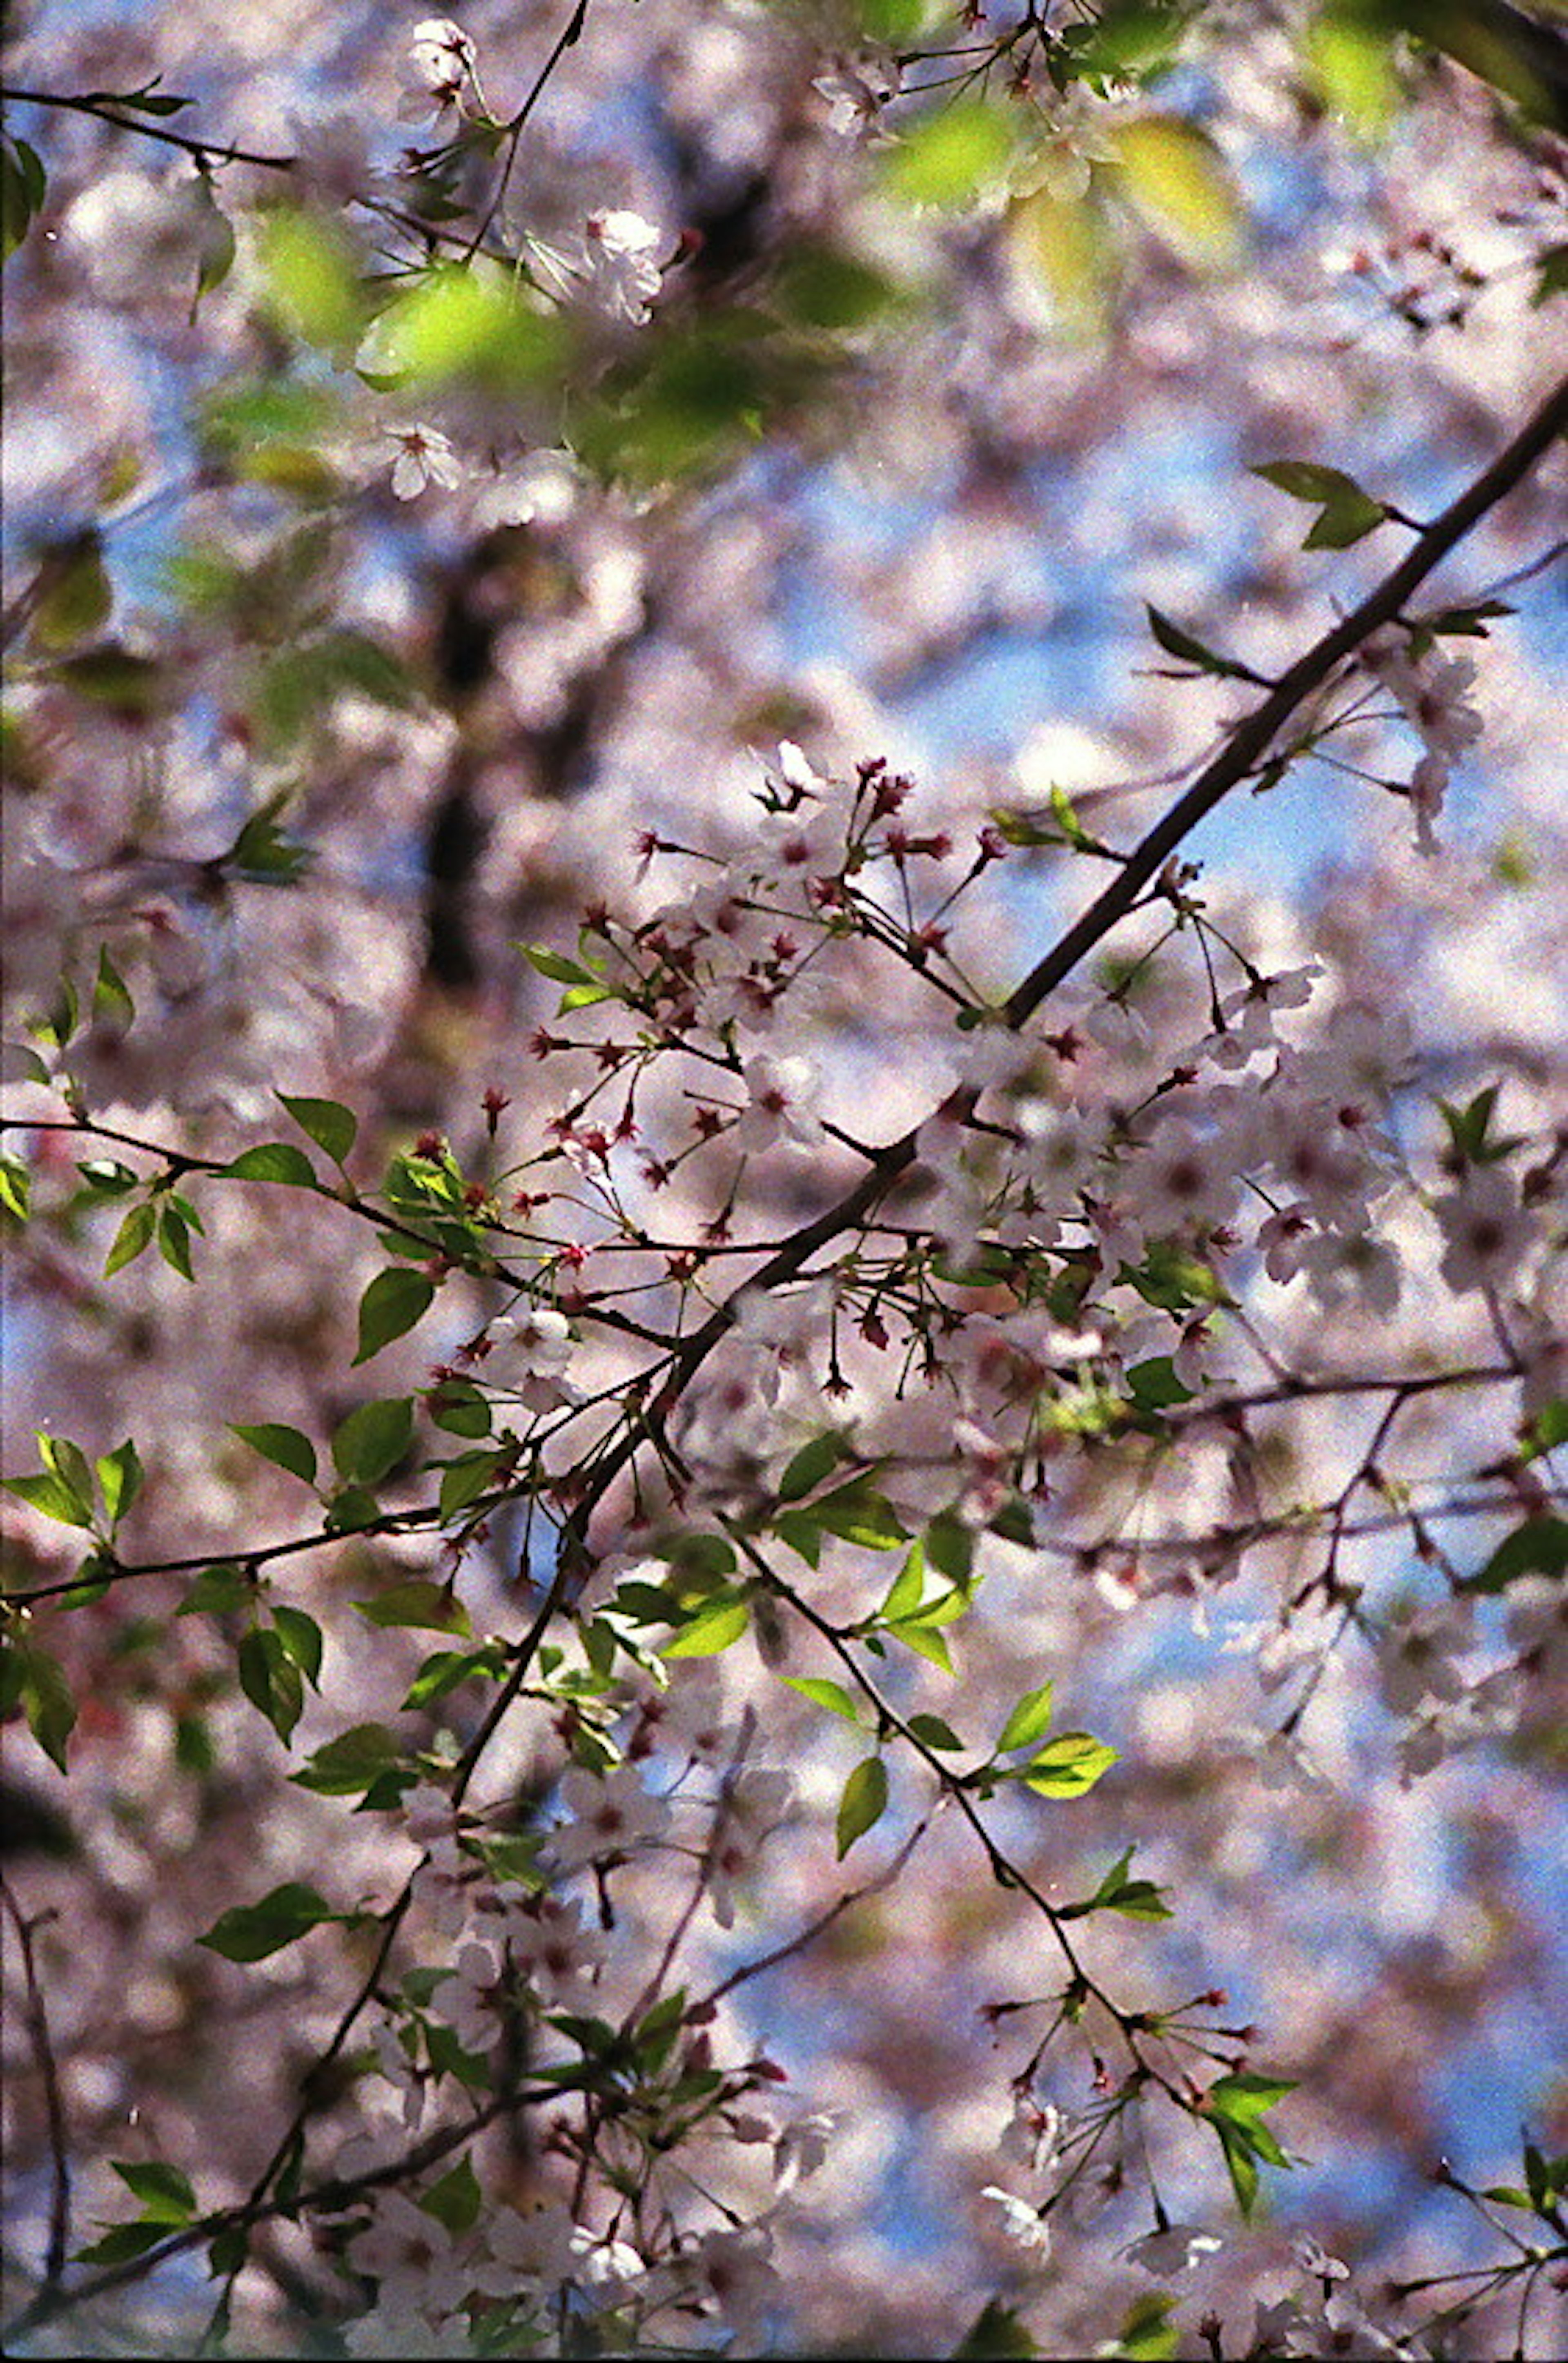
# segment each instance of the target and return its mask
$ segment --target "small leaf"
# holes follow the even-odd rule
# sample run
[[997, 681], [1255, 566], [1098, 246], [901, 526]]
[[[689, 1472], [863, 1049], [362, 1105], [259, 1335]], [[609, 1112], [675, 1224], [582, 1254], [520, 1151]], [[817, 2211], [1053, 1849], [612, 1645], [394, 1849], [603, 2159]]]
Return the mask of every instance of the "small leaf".
[[811, 1503], [810, 1517], [820, 1528], [850, 1543], [877, 1550], [894, 1549], [909, 1538], [891, 1504], [863, 1479], [858, 1479]]
[[279, 1603], [272, 1611], [279, 1642], [289, 1659], [314, 1688], [317, 1687], [323, 1655], [323, 1636], [320, 1625], [309, 1614], [291, 1605]]
[[924, 1597], [926, 1552], [924, 1541], [917, 1540], [912, 1546], [878, 1611], [878, 1621], [895, 1625], [917, 1612]]
[[937, 1751], [956, 1751], [964, 1749], [967, 1744], [941, 1716], [929, 1712], [917, 1712], [907, 1716], [907, 1726], [912, 1735], [928, 1747]]
[[456, 2165], [418, 2198], [418, 2206], [458, 2238], [473, 2229], [484, 2200], [466, 2152]]
[[1145, 605], [1151, 631], [1160, 647], [1168, 654], [1198, 668], [1201, 671], [1218, 677], [1239, 678], [1256, 682], [1259, 677], [1250, 668], [1225, 658], [1191, 635], [1147, 601]]
[[301, 1882], [284, 1882], [255, 1905], [233, 1907], [222, 1914], [210, 1930], [195, 1941], [236, 1963], [250, 1963], [265, 1958], [289, 1945], [317, 1925], [353, 1916], [334, 1912], [313, 1888]]
[[884, 1811], [888, 1797], [888, 1776], [884, 1759], [876, 1754], [862, 1760], [850, 1774], [840, 1798], [836, 1817], [837, 1856], [841, 1861], [854, 1843], [875, 1825]]
[[175, 2168], [155, 2161], [109, 2161], [112, 2169], [144, 2204], [144, 2221], [156, 2217], [167, 2224], [187, 2223], [196, 2213], [196, 2198], [189, 2179]]
[[828, 1677], [783, 1677], [786, 1685], [818, 1705], [857, 1725], [861, 1723], [861, 1712], [853, 1696], [842, 1684]]
[[178, 2228], [165, 2219], [144, 2219], [113, 2227], [95, 2242], [72, 2253], [72, 2261], [101, 2266], [112, 2266], [127, 2263], [144, 2255]]
[[1053, 1682], [1048, 1680], [1044, 1684], [1030, 1690], [1020, 1698], [1009, 1714], [997, 1742], [996, 1753], [1002, 1754], [1030, 1746], [1049, 1729], [1052, 1710]]
[[1531, 1574], [1560, 1578], [1568, 1569], [1568, 1521], [1545, 1514], [1527, 1519], [1499, 1544], [1481, 1571], [1463, 1581], [1459, 1589], [1471, 1593], [1491, 1594], [1500, 1592], [1512, 1582]]
[[412, 1580], [391, 1586], [378, 1594], [354, 1601], [351, 1605], [370, 1623], [380, 1627], [410, 1627], [448, 1631], [467, 1636], [472, 1629], [467, 1611], [450, 1591], [430, 1581]]
[[345, 1162], [357, 1137], [358, 1120], [350, 1109], [331, 1100], [276, 1093], [279, 1101], [303, 1129], [340, 1168]]
[[128, 1438], [125, 1443], [95, 1462], [98, 1481], [110, 1527], [114, 1528], [133, 1505], [140, 1492], [144, 1474], [133, 1440]]
[[255, 1591], [254, 1583], [237, 1564], [220, 1562], [206, 1569], [195, 1577], [177, 1614], [228, 1614], [250, 1604]]
[[919, 119], [897, 146], [886, 151], [880, 177], [884, 193], [897, 201], [913, 205], [950, 209], [966, 206], [999, 178], [1015, 147], [1013, 121], [1003, 110], [979, 98], [962, 98]]
[[93, 1015], [95, 1021], [106, 1022], [123, 1032], [128, 1029], [135, 1018], [135, 1003], [106, 948], [101, 947], [92, 1000]]
[[1049, 1743], [1034, 1758], [1018, 1769], [1016, 1776], [1038, 1794], [1061, 1798], [1081, 1795], [1095, 1785], [1118, 1758], [1118, 1751], [1083, 1732], [1065, 1732]]
[[273, 1142], [259, 1144], [244, 1151], [222, 1170], [228, 1177], [313, 1189], [320, 1188], [314, 1170], [306, 1155], [293, 1144]]
[[31, 1171], [27, 1165], [8, 1152], [0, 1152], [0, 1207], [19, 1222], [25, 1223], [29, 1217]]
[[303, 1710], [303, 1682], [299, 1667], [288, 1657], [278, 1633], [270, 1629], [253, 1628], [241, 1638], [236, 1652], [240, 1690], [269, 1723], [285, 1746]]
[[316, 1482], [317, 1457], [312, 1442], [301, 1432], [286, 1424], [270, 1423], [231, 1424], [231, 1432], [266, 1459], [309, 1484]]
[[312, 1752], [300, 1770], [289, 1776], [293, 1784], [328, 1797], [361, 1794], [399, 1761], [399, 1752], [394, 1736], [383, 1724], [370, 1723], [353, 1726]]
[[791, 1459], [779, 1481], [776, 1499], [785, 1503], [802, 1500], [828, 1477], [843, 1457], [845, 1448], [839, 1435], [830, 1429], [811, 1439]]
[[188, 1223], [182, 1212], [172, 1204], [165, 1204], [158, 1215], [158, 1246], [164, 1261], [186, 1281], [194, 1282], [195, 1277], [190, 1250]]
[[55, 1472], [51, 1470], [2, 1481], [6, 1489], [23, 1500], [41, 1514], [65, 1525], [92, 1531], [95, 1522], [92, 1501], [84, 1501]]
[[408, 1396], [373, 1401], [356, 1407], [339, 1426], [331, 1439], [332, 1459], [344, 1482], [375, 1485], [406, 1457], [413, 1436], [413, 1405]]
[[695, 1658], [717, 1655], [728, 1648], [746, 1632], [750, 1622], [750, 1609], [744, 1595], [731, 1594], [702, 1608], [696, 1615], [660, 1649], [664, 1659]]
[[436, 1293], [435, 1283], [422, 1272], [405, 1266], [387, 1268], [370, 1281], [359, 1306], [359, 1342], [354, 1367], [371, 1359], [389, 1343], [411, 1330], [427, 1311]]
[[442, 1524], [450, 1522], [487, 1492], [511, 1456], [504, 1449], [486, 1449], [462, 1454], [444, 1466], [439, 1485], [439, 1508]]
[[472, 1649], [458, 1651], [438, 1651], [424, 1660], [402, 1703], [406, 1711], [429, 1706], [471, 1678], [496, 1679], [506, 1669], [505, 1652], [499, 1644], [492, 1642]]
[[67, 1770], [67, 1746], [77, 1718], [77, 1708], [67, 1677], [58, 1661], [46, 1651], [30, 1643], [7, 1653], [13, 1666], [20, 1665], [19, 1684], [13, 1674], [7, 1676], [6, 1689], [18, 1692], [28, 1727], [39, 1745], [63, 1775]]
[[1264, 2114], [1297, 2088], [1295, 2081], [1270, 2078], [1252, 2071], [1241, 2071], [1220, 2078], [1206, 2091], [1204, 2104], [1207, 2111], [1250, 2128], [1255, 2128]]
[[112, 1277], [139, 1256], [152, 1239], [157, 1221], [157, 1211], [152, 1199], [145, 1199], [129, 1208], [118, 1227], [105, 1263], [104, 1277]]
[[469, 1381], [457, 1380], [445, 1381], [427, 1397], [427, 1408], [434, 1424], [445, 1432], [470, 1438], [484, 1437], [491, 1432], [493, 1414], [489, 1400]]
[[888, 1621], [884, 1628], [906, 1647], [950, 1675], [954, 1671], [951, 1653], [941, 1634], [934, 1625], [923, 1620], [912, 1620]]

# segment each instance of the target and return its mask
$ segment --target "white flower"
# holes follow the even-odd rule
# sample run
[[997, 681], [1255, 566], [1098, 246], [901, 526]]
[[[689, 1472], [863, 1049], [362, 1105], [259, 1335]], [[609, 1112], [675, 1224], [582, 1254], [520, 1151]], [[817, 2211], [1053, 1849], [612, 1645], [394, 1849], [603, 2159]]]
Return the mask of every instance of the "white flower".
[[1122, 2253], [1153, 2276], [1193, 2269], [1205, 2256], [1218, 2252], [1222, 2245], [1220, 2238], [1195, 2226], [1182, 2224], [1165, 2225], [1130, 2244]]
[[719, 1926], [728, 1929], [735, 1925], [737, 1883], [748, 1872], [763, 1840], [780, 1825], [793, 1802], [794, 1781], [786, 1771], [746, 1767], [723, 1785], [706, 1860], [709, 1901]]
[[1002, 2231], [1009, 2241], [1021, 2249], [1034, 2253], [1038, 2261], [1043, 2263], [1051, 2245], [1050, 2222], [1038, 2206], [997, 2186], [985, 2186], [980, 2194], [1000, 2215]]
[[1104, 102], [1087, 101], [1076, 90], [1062, 99], [1051, 121], [1045, 138], [1011, 175], [1010, 188], [1014, 196], [1024, 197], [1042, 190], [1058, 201], [1075, 203], [1088, 194], [1094, 162], [1113, 161], [1118, 151], [1100, 124], [1106, 111]]
[[781, 1145], [806, 1150], [815, 1149], [824, 1139], [822, 1125], [808, 1109], [816, 1078], [811, 1062], [803, 1057], [777, 1058], [760, 1052], [746, 1061], [742, 1071], [750, 1103], [729, 1135], [736, 1147], [754, 1153]]
[[529, 1411], [545, 1412], [563, 1403], [582, 1401], [580, 1391], [563, 1375], [576, 1348], [565, 1316], [551, 1306], [528, 1305], [519, 1315], [498, 1317], [491, 1326], [491, 1334], [507, 1335], [525, 1366], [525, 1374], [517, 1390], [519, 1400]]
[[1433, 1210], [1447, 1244], [1439, 1267], [1443, 1278], [1455, 1292], [1482, 1288], [1496, 1288], [1508, 1282], [1535, 1237], [1533, 1223], [1521, 1205], [1516, 1182], [1500, 1166], [1494, 1164], [1470, 1170], [1452, 1192], [1437, 1202]]
[[828, 128], [838, 137], [851, 139], [875, 132], [882, 108], [898, 94], [900, 69], [890, 53], [866, 50], [853, 56], [838, 59], [830, 70], [815, 79], [812, 87], [828, 103]]
[[1034, 2174], [1049, 2173], [1057, 2159], [1062, 2129], [1062, 2114], [1052, 2104], [1038, 2102], [1027, 2093], [1016, 2093], [1014, 2113], [998, 2142], [998, 2154], [1020, 2164]]
[[428, 426], [418, 425], [385, 430], [392, 463], [392, 488], [396, 498], [408, 501], [417, 496], [429, 483], [451, 489], [462, 480], [462, 466], [448, 437]]
[[370, 2224], [353, 2236], [349, 2248], [354, 2269], [377, 2280], [382, 2303], [395, 2309], [412, 2306], [444, 2311], [461, 2304], [471, 2285], [469, 2264], [458, 2254], [451, 2232], [401, 2191], [386, 2191], [375, 2194], [375, 2213]]
[[564, 1774], [561, 1786], [562, 1801], [573, 1819], [552, 1834], [548, 1843], [552, 1860], [564, 1872], [593, 1863], [605, 1867], [622, 1861], [639, 1843], [662, 1834], [670, 1817], [666, 1802], [644, 1789], [637, 1768], [627, 1763], [600, 1775], [576, 1766]]
[[450, 19], [427, 19], [415, 26], [404, 67], [405, 94], [398, 109], [402, 120], [437, 119], [450, 108], [460, 109], [473, 93], [477, 52], [473, 39], [461, 26]]
[[638, 326], [650, 319], [651, 302], [660, 291], [662, 272], [651, 256], [662, 239], [660, 229], [629, 209], [610, 209], [591, 214], [584, 224], [581, 260], [576, 270], [592, 299], [610, 316]]

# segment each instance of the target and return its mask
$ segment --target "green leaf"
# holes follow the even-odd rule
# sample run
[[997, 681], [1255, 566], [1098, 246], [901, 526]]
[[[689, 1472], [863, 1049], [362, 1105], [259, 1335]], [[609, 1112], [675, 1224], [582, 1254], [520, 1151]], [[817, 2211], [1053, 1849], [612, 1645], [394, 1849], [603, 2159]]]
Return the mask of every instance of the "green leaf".
[[111, 1531], [132, 1507], [141, 1490], [144, 1474], [133, 1439], [128, 1438], [121, 1446], [97, 1460], [95, 1466], [98, 1481]]
[[130, 1208], [118, 1226], [105, 1263], [104, 1277], [112, 1277], [138, 1258], [151, 1241], [157, 1223], [157, 1209], [152, 1199], [144, 1199]]
[[494, 1448], [465, 1453], [444, 1466], [439, 1485], [439, 1509], [442, 1523], [448, 1523], [489, 1490], [510, 1456], [506, 1450]]
[[891, 1504], [863, 1479], [857, 1479], [811, 1503], [810, 1517], [823, 1530], [851, 1543], [876, 1550], [894, 1549], [909, 1538]]
[[20, 1223], [28, 1219], [30, 1204], [30, 1169], [9, 1152], [0, 1152], [0, 1207]]
[[1078, 1796], [1093, 1787], [1119, 1758], [1118, 1750], [1083, 1732], [1071, 1731], [1060, 1735], [1014, 1775], [1038, 1794], [1059, 1798]]
[[473, 2229], [484, 2201], [469, 2157], [465, 2152], [459, 2162], [417, 2199], [420, 2208], [453, 2235], [460, 2237]]
[[1295, 498], [1320, 505], [1320, 512], [1302, 546], [1307, 549], [1349, 547], [1379, 526], [1387, 515], [1384, 505], [1366, 494], [1355, 481], [1340, 469], [1306, 462], [1286, 460], [1256, 465], [1250, 471]]
[[1250, 2129], [1256, 2129], [1263, 2115], [1298, 2087], [1295, 2081], [1266, 2077], [1252, 2071], [1239, 2071], [1218, 2080], [1205, 2094], [1205, 2108], [1210, 2113]]
[[245, 1151], [223, 1169], [225, 1176], [317, 1190], [319, 1186], [315, 1171], [306, 1155], [291, 1143], [261, 1143]]
[[1116, 125], [1111, 133], [1125, 193], [1149, 226], [1184, 260], [1197, 266], [1226, 263], [1238, 256], [1244, 230], [1241, 208], [1220, 151], [1207, 133], [1180, 116], [1140, 112]]
[[793, 1457], [780, 1479], [776, 1497], [780, 1503], [797, 1502], [812, 1492], [831, 1474], [844, 1455], [845, 1448], [837, 1432], [830, 1429], [813, 1438]]
[[190, 2221], [197, 2212], [196, 2197], [189, 2179], [176, 2168], [155, 2161], [109, 2161], [112, 2169], [144, 2204], [144, 2221], [156, 2218], [165, 2224], [179, 2224]]
[[1495, 1594], [1519, 1579], [1533, 1574], [1560, 1578], [1568, 1568], [1568, 1521], [1545, 1514], [1527, 1519], [1498, 1545], [1480, 1572], [1463, 1581], [1459, 1589], [1472, 1593]]
[[1225, 658], [1191, 635], [1150, 603], [1144, 603], [1151, 631], [1158, 645], [1168, 654], [1210, 675], [1255, 681], [1259, 678], [1250, 668]]
[[392, 1586], [377, 1594], [355, 1601], [351, 1604], [370, 1623], [380, 1627], [407, 1627], [441, 1630], [469, 1636], [472, 1629], [467, 1611], [450, 1591], [428, 1580], [411, 1580]]
[[297, 1124], [339, 1167], [344, 1165], [357, 1137], [358, 1120], [350, 1109], [331, 1100], [305, 1096], [294, 1096], [279, 1093], [274, 1094]]
[[158, 1246], [164, 1261], [183, 1278], [194, 1282], [195, 1278], [189, 1245], [189, 1226], [185, 1216], [173, 1204], [165, 1204], [158, 1214]]
[[939, 1629], [926, 1620], [886, 1621], [884, 1628], [910, 1649], [951, 1675], [954, 1671], [951, 1653]]
[[427, 1397], [427, 1408], [432, 1422], [445, 1432], [470, 1438], [485, 1437], [491, 1431], [494, 1414], [488, 1399], [471, 1381], [460, 1380], [445, 1381]]
[[344, 1482], [375, 1485], [406, 1458], [413, 1437], [413, 1406], [410, 1397], [374, 1400], [356, 1407], [339, 1426], [331, 1439], [332, 1459]]
[[65, 1673], [56, 1659], [31, 1642], [19, 1646], [6, 1645], [6, 1692], [14, 1701], [19, 1697], [29, 1730], [38, 1743], [63, 1775], [67, 1770], [67, 1746], [77, 1718], [77, 1707]]
[[371, 1359], [386, 1345], [413, 1329], [428, 1309], [436, 1293], [435, 1283], [423, 1273], [406, 1266], [387, 1268], [370, 1281], [359, 1306], [359, 1342], [354, 1367]]
[[279, 1634], [268, 1628], [253, 1628], [241, 1638], [237, 1652], [239, 1681], [244, 1694], [271, 1725], [280, 1740], [286, 1745], [303, 1709], [303, 1682], [300, 1669], [287, 1654]]
[[458, 1651], [438, 1651], [424, 1660], [402, 1703], [406, 1711], [426, 1708], [471, 1678], [496, 1679], [506, 1669], [506, 1654], [500, 1644], [492, 1642], [472, 1649]]
[[95, 1525], [95, 1512], [91, 1500], [84, 1501], [53, 1470], [3, 1480], [4, 1487], [44, 1515], [71, 1526], [92, 1530]]
[[302, 1769], [289, 1776], [293, 1784], [326, 1796], [343, 1796], [361, 1793], [399, 1761], [399, 1749], [392, 1733], [379, 1722], [355, 1725], [312, 1751]]
[[845, 1686], [829, 1677], [782, 1677], [787, 1686], [817, 1704], [857, 1725], [861, 1723], [861, 1711], [854, 1698]]
[[1016, 2310], [996, 2299], [989, 2299], [954, 2351], [955, 2363], [1026, 2363], [1040, 2355], [1040, 2349]]
[[101, 2266], [122, 2265], [144, 2255], [178, 2228], [165, 2219], [144, 2219], [113, 2227], [95, 2242], [72, 2253], [72, 2261]]
[[917, 1612], [924, 1598], [926, 1560], [925, 1543], [917, 1539], [912, 1546], [877, 1613], [877, 1622], [895, 1625]]
[[883, 192], [895, 201], [910, 205], [953, 209], [966, 206], [998, 181], [1015, 149], [1014, 119], [1002, 109], [978, 98], [961, 98], [917, 120], [896, 147], [886, 151], [879, 177]]
[[659, 1654], [665, 1659], [708, 1657], [721, 1653], [742, 1636], [750, 1624], [750, 1608], [744, 1594], [730, 1594], [707, 1604], [667, 1643], [662, 1646]]
[[841, 1861], [856, 1841], [873, 1828], [884, 1811], [888, 1797], [888, 1779], [885, 1764], [878, 1754], [863, 1759], [850, 1774], [840, 1800], [836, 1820], [837, 1857]]
[[907, 1726], [911, 1734], [929, 1748], [939, 1751], [956, 1751], [964, 1749], [967, 1744], [941, 1716], [929, 1712], [917, 1712], [907, 1716]]
[[265, 1459], [312, 1485], [317, 1475], [317, 1456], [312, 1443], [303, 1433], [285, 1424], [269, 1422], [254, 1424], [231, 1424], [231, 1431]]
[[1126, 1373], [1129, 1392], [1139, 1410], [1145, 1413], [1155, 1413], [1194, 1400], [1195, 1391], [1184, 1384], [1175, 1374], [1173, 1357], [1161, 1355], [1130, 1367]]
[[997, 1742], [996, 1753], [1000, 1755], [1030, 1746], [1049, 1729], [1052, 1711], [1053, 1681], [1048, 1681], [1021, 1696], [1009, 1714]]
[[530, 966], [540, 975], [552, 982], [572, 985], [596, 985], [602, 981], [579, 960], [558, 953], [544, 946], [534, 944], [519, 944], [517, 948]]
[[272, 1612], [279, 1641], [287, 1657], [315, 1689], [318, 1688], [324, 1645], [321, 1627], [315, 1618], [307, 1613], [286, 1603], [272, 1606]]
[[94, 1020], [106, 1023], [123, 1031], [128, 1029], [135, 1018], [135, 1003], [106, 948], [101, 947], [92, 1000]]
[[206, 1569], [195, 1578], [177, 1614], [228, 1614], [251, 1603], [256, 1585], [237, 1564], [221, 1562]]
[[195, 1941], [236, 1963], [250, 1963], [268, 1957], [296, 1940], [313, 1927], [329, 1921], [345, 1921], [354, 1916], [335, 1912], [311, 1886], [292, 1880], [278, 1886], [255, 1905], [233, 1907], [222, 1914], [210, 1930]]

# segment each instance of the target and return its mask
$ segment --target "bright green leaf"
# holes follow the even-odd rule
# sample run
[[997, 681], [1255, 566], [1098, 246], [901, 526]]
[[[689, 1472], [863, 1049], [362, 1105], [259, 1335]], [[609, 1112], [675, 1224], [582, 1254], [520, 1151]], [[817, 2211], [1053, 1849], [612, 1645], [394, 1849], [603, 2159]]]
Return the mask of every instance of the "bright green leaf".
[[1051, 1797], [1063, 1798], [1080, 1795], [1094, 1786], [1118, 1758], [1118, 1751], [1083, 1732], [1065, 1732], [1049, 1743], [1035, 1758], [1019, 1769], [1016, 1776], [1036, 1793]]
[[1021, 1697], [1009, 1714], [997, 1742], [996, 1752], [1002, 1754], [1030, 1746], [1049, 1729], [1052, 1711], [1053, 1681], [1048, 1681], [1028, 1692]]
[[861, 1719], [860, 1708], [851, 1693], [840, 1683], [829, 1678], [818, 1677], [785, 1677], [786, 1685], [818, 1705], [857, 1725]]
[[854, 1843], [874, 1826], [885, 1809], [888, 1798], [888, 1775], [882, 1757], [874, 1755], [863, 1759], [850, 1774], [840, 1800], [836, 1819], [837, 1856], [841, 1861]]

